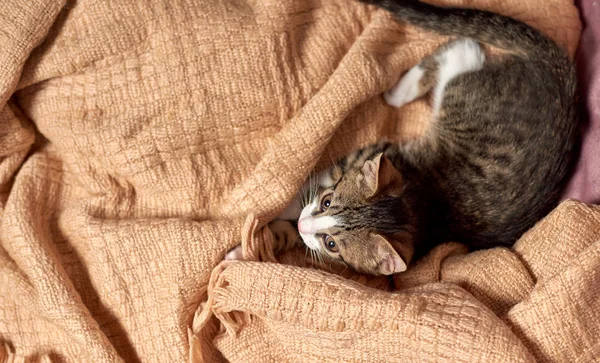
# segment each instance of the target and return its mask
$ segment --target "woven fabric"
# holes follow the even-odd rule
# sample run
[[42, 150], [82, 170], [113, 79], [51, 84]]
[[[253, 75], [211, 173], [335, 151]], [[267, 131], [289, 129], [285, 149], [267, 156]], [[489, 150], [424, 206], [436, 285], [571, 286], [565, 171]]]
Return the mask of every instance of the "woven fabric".
[[[292, 0], [161, 0], [2, 0], [0, 8], [0, 359], [11, 361], [110, 362], [161, 361], [441, 361], [464, 362], [543, 361], [588, 362], [598, 355], [599, 314], [598, 289], [600, 210], [568, 201], [509, 250], [501, 249], [469, 254], [457, 243], [443, 244], [393, 283], [400, 291], [392, 293], [389, 281], [340, 271], [324, 272], [309, 266], [302, 250], [273, 255], [273, 237], [265, 225], [286, 205], [308, 174], [352, 150], [384, 137], [396, 140], [419, 136], [429, 112], [424, 100], [397, 110], [387, 107], [378, 94], [445, 39], [394, 22], [388, 14], [349, 0], [298, 1]], [[453, 0], [444, 5], [474, 6], [513, 16], [540, 28], [574, 53], [581, 30], [577, 12], [570, 0]], [[249, 262], [220, 263], [227, 250], [241, 242]]]

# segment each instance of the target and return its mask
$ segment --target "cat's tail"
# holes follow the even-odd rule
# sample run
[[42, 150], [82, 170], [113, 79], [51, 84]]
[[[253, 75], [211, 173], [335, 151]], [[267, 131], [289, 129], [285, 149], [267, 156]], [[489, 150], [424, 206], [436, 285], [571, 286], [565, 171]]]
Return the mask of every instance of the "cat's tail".
[[[555, 61], [564, 62], [568, 57], [565, 51], [542, 33], [524, 23], [508, 17], [485, 11], [473, 9], [439, 7], [416, 0], [359, 0], [362, 2], [375, 5], [391, 12], [399, 20], [443, 35], [450, 36], [468, 37], [483, 43], [507, 50], [526, 58], [544, 59], [551, 62]], [[562, 59], [555, 59], [557, 56]]]

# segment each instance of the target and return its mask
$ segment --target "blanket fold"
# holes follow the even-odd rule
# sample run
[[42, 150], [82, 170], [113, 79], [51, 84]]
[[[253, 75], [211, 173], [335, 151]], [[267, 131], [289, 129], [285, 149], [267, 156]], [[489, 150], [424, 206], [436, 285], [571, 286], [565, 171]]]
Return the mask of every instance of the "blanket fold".
[[[308, 174], [355, 149], [384, 137], [399, 141], [420, 135], [430, 112], [424, 99], [397, 110], [386, 107], [379, 94], [445, 39], [393, 21], [388, 14], [350, 0], [303, 1], [73, 0], [6, 0], [0, 3], [0, 182], [0, 360], [80, 362], [193, 361], [365, 361], [593, 362], [599, 351], [595, 338], [600, 331], [597, 274], [599, 209], [574, 202], [566, 202], [520, 240], [513, 249], [497, 249], [470, 254], [457, 241], [439, 246], [406, 273], [388, 278], [363, 276], [310, 260], [300, 248], [277, 253], [267, 223], [286, 205]], [[439, 4], [482, 8], [516, 17], [546, 32], [574, 54], [580, 29], [577, 12], [570, 0], [444, 0]], [[239, 242], [250, 262], [221, 262], [225, 253]]]
[[[246, 350], [238, 347], [261, 346], [267, 340], [282, 351], [289, 361], [350, 361], [357, 359], [376, 361], [448, 361], [485, 362], [592, 361], [597, 358], [597, 333], [600, 326], [599, 269], [600, 257], [600, 207], [591, 207], [578, 202], [566, 201], [523, 237], [512, 251], [502, 248], [469, 253], [452, 243], [439, 246], [407, 272], [396, 277], [397, 293], [385, 292], [318, 271], [277, 264], [250, 262], [224, 262], [214, 272], [209, 294], [212, 298], [204, 309], [211, 309], [226, 329], [215, 336], [214, 343], [229, 361], [270, 361], [280, 359], [278, 349]], [[534, 261], [531, 255], [548, 256], [562, 254], [563, 258]], [[530, 271], [545, 271], [545, 278]], [[432, 277], [430, 281], [423, 281], [423, 275]], [[254, 317], [251, 321], [242, 314]]]

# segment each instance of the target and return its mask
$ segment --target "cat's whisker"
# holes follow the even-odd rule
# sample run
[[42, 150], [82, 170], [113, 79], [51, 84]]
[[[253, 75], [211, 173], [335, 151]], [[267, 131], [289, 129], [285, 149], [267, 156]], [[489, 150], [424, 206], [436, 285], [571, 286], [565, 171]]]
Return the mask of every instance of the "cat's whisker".
[[310, 173], [308, 179], [307, 187], [308, 189], [307, 193], [305, 195], [305, 205], [308, 205], [310, 202], [311, 201], [313, 192], [312, 179], [313, 178], [312, 173]]
[[309, 178], [305, 184], [305, 192], [304, 192], [302, 197], [303, 199], [304, 206], [308, 205], [310, 199], [311, 191], [310, 180], [310, 176], [309, 174]]
[[304, 208], [307, 204], [307, 198], [306, 183], [303, 183], [301, 187], [301, 197], [299, 203], [301, 203], [301, 208]]
[[323, 267], [325, 264], [324, 263], [322, 254], [319, 252], [316, 253], [320, 264], [320, 267]]
[[333, 168], [337, 166], [337, 164], [333, 158], [331, 153], [328, 149], [328, 155], [331, 161], [331, 167]]
[[312, 171], [310, 174], [309, 180], [310, 190], [310, 195], [308, 203], [310, 203], [310, 200], [314, 199], [314, 198], [316, 194], [315, 185], [314, 181], [315, 182], [314, 174]]
[[345, 263], [345, 267], [344, 270], [340, 273], [343, 274], [347, 271], [348, 267], [347, 263], [346, 265]]

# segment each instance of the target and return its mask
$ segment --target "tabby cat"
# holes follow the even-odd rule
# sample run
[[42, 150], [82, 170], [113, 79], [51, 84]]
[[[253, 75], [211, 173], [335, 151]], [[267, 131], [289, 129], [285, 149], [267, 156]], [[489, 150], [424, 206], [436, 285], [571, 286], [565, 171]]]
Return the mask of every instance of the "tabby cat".
[[[567, 53], [551, 40], [526, 24], [497, 14], [471, 9], [444, 8], [410, 0], [364, 0], [387, 10], [398, 19], [443, 35], [456, 37], [408, 71], [384, 97], [389, 105], [399, 107], [431, 92], [433, 115], [423, 136], [404, 144], [381, 142], [353, 153], [319, 177], [319, 187], [301, 211], [297, 226], [302, 241], [311, 249], [345, 263], [359, 272], [378, 275], [387, 275], [404, 271], [410, 262], [437, 244], [451, 240], [462, 242], [475, 249], [512, 245], [521, 235], [553, 208], [568, 174], [576, 136], [577, 114], [575, 69]], [[487, 60], [479, 42], [507, 50], [508, 54]]]

